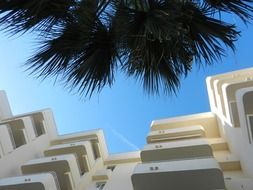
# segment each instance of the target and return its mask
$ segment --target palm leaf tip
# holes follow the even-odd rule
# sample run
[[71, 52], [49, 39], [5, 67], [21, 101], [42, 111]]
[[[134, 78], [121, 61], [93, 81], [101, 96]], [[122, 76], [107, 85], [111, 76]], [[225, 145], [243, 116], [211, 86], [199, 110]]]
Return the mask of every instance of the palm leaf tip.
[[238, 16], [240, 18], [246, 23], [253, 19], [252, 15], [253, 11], [253, 1], [251, 0], [205, 0], [205, 3], [209, 6], [215, 11], [221, 11], [234, 14]]
[[20, 32], [25, 32], [31, 30], [35, 30], [39, 31], [43, 33], [46, 32], [50, 32], [51, 30], [57, 23], [62, 22], [70, 15], [69, 13], [70, 9], [76, 5], [76, 0], [42, 0], [38, 1], [30, 0], [11, 0], [7, 1], [0, 1], [0, 23], [4, 29], [14, 35]]
[[184, 7], [183, 7], [185, 15], [181, 20], [188, 29], [189, 27], [189, 32], [185, 38], [187, 42], [191, 47], [193, 53], [194, 51], [194, 58], [200, 62], [203, 60], [209, 64], [213, 63], [218, 60], [224, 55], [226, 51], [224, 46], [228, 47], [234, 51], [236, 46], [234, 44], [240, 34], [236, 29], [236, 25], [225, 23], [218, 19], [207, 16], [210, 14], [210, 10], [206, 7], [202, 8], [196, 7], [196, 5], [191, 3], [185, 3]]

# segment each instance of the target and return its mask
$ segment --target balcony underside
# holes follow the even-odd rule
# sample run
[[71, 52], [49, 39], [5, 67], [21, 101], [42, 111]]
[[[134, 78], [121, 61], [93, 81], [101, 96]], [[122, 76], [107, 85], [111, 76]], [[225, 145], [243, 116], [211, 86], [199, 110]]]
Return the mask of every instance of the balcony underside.
[[78, 177], [80, 177], [79, 169], [74, 155], [63, 155], [61, 156], [49, 157], [33, 160], [30, 161], [21, 167], [23, 175], [24, 174], [31, 174], [49, 172], [55, 172], [59, 182], [61, 189], [62, 190], [69, 190], [73, 189], [73, 186]]
[[30, 165], [22, 166], [22, 170], [23, 174], [27, 174], [40, 173], [54, 171], [56, 174], [58, 178], [60, 184], [61, 190], [70, 190], [66, 187], [69, 187], [69, 180], [67, 175], [64, 174], [68, 174], [70, 172], [69, 167], [67, 163], [63, 161], [60, 162], [44, 163], [34, 165]]
[[22, 176], [14, 177], [10, 178], [0, 179], [0, 190], [50, 190], [59, 190], [58, 186], [58, 182], [55, 175], [52, 173], [41, 173], [43, 174], [38, 174]]
[[148, 163], [142, 164], [137, 165], [132, 176], [132, 181], [134, 190], [214, 190], [218, 189], [221, 190], [225, 189], [223, 174], [219, 168], [217, 162], [213, 159], [197, 159], [195, 160], [172, 161], [170, 162]]
[[44, 185], [38, 182], [36, 183], [22, 184], [14, 185], [10, 185], [2, 186], [1, 185], [0, 190], [47, 190]]
[[211, 157], [213, 156], [212, 149], [208, 142], [202, 139], [191, 139], [193, 140], [163, 143], [153, 144], [146, 145], [141, 153], [141, 158], [142, 162], [148, 162], [166, 160], [172, 160], [187, 159], [196, 158], [207, 157]]

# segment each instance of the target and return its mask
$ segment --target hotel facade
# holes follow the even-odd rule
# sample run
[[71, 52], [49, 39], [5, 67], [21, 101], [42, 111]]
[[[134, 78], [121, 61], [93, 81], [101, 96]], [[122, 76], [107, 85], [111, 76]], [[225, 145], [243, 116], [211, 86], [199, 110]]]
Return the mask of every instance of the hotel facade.
[[210, 112], [158, 120], [154, 120], [151, 124], [150, 131], [146, 138], [146, 144], [140, 151], [117, 154], [108, 154], [107, 147], [102, 129], [64, 135], [58, 135], [52, 112], [48, 109], [14, 116], [11, 111], [5, 91], [0, 91], [0, 190], [171, 190], [253, 190], [253, 68], [207, 77], [207, 86], [211, 110]]

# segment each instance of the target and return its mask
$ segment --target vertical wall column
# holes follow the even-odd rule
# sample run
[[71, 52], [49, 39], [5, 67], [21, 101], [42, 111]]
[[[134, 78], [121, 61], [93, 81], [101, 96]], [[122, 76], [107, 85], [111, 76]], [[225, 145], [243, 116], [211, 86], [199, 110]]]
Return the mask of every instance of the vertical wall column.
[[12, 117], [12, 114], [10, 106], [8, 100], [6, 93], [4, 91], [0, 91], [0, 120], [7, 118]]

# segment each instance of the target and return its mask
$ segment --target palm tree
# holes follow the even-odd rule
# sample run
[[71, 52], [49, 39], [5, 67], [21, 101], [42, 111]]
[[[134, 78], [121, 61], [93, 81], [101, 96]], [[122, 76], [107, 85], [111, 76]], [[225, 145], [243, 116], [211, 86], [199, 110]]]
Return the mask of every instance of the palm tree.
[[193, 63], [201, 65], [206, 64], [212, 64], [216, 61], [221, 59], [227, 48], [235, 50], [234, 44], [240, 34], [235, 25], [224, 21], [223, 13], [237, 15], [245, 24], [252, 19], [253, 5], [253, 0], [39, 0], [0, 0], [0, 28], [12, 35], [29, 32], [33, 32], [40, 40], [40, 44], [37, 50], [26, 63], [27, 69], [38, 77], [45, 78], [49, 76], [54, 76], [65, 83], [71, 89], [77, 89], [81, 94], [88, 95], [101, 91], [104, 86], [113, 84], [115, 72], [119, 70], [124, 72], [130, 77], [135, 77], [143, 86], [145, 91], [149, 93], [167, 93], [176, 92], [180, 84], [180, 78], [190, 72]]

